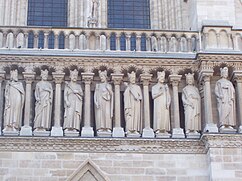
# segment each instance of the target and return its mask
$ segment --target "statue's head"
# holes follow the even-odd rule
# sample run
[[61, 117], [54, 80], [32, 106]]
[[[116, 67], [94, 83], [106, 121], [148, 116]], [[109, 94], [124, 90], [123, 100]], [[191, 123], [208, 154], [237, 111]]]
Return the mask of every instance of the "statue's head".
[[14, 81], [18, 81], [18, 71], [16, 68], [15, 70], [11, 70], [10, 73], [10, 79]]
[[99, 76], [101, 80], [101, 82], [106, 82], [107, 78], [107, 70], [101, 71], [100, 69], [99, 72]]
[[134, 84], [136, 81], [136, 74], [133, 70], [131, 73], [128, 73], [128, 77], [131, 84], [132, 82]]
[[78, 76], [78, 72], [75, 68], [73, 71], [70, 71], [70, 77], [72, 81], [77, 81]]
[[190, 74], [192, 73], [187, 73], [189, 74], [185, 74], [186, 78], [186, 81], [187, 85], [193, 85], [194, 83], [194, 73]]
[[47, 80], [48, 78], [48, 70], [46, 68], [45, 70], [41, 70], [41, 76], [42, 80]]
[[158, 71], [157, 74], [157, 78], [159, 82], [163, 83], [165, 80], [165, 71]]
[[221, 77], [226, 78], [228, 77], [228, 68], [226, 67], [222, 68], [220, 68]]

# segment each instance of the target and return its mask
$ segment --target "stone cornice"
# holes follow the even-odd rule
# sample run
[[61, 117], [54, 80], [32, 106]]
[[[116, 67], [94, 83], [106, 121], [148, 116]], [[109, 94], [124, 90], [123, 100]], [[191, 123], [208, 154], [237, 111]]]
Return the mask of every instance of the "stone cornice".
[[206, 149], [213, 148], [242, 148], [242, 134], [203, 134], [202, 138], [201, 139], [205, 144], [206, 145]]
[[199, 140], [181, 140], [175, 139], [170, 140], [162, 139], [130, 139], [100, 138], [76, 138], [46, 137], [48, 138], [42, 137], [0, 137], [0, 151], [11, 151], [24, 152], [28, 151], [41, 152], [89, 152], [112, 153], [116, 152], [121, 153], [141, 153], [158, 154], [162, 153], [187, 154], [206, 154], [205, 146], [203, 142]]

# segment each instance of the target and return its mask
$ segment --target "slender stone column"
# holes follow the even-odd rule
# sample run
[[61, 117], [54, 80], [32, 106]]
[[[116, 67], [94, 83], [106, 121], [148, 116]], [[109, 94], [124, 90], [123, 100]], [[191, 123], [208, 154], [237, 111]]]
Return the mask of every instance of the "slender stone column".
[[146, 51], [151, 51], [151, 39], [152, 38], [148, 37], [146, 39]]
[[17, 34], [13, 34], [13, 48], [17, 48]]
[[64, 76], [65, 74], [61, 72], [55, 72], [53, 73], [52, 73], [55, 83], [55, 98], [54, 121], [54, 126], [52, 128], [51, 132], [51, 136], [63, 136], [63, 130], [60, 124], [61, 120], [61, 88], [61, 83], [63, 82]]
[[3, 42], [2, 47], [5, 48], [6, 48], [7, 44], [6, 46], [7, 42], [7, 33], [3, 33]]
[[141, 36], [139, 34], [136, 38], [136, 51], [141, 51]]
[[34, 36], [34, 48], [37, 49], [38, 47], [38, 33], [35, 33]]
[[84, 137], [94, 137], [94, 132], [92, 127], [91, 126], [91, 118], [90, 116], [91, 112], [90, 107], [91, 109], [91, 87], [90, 89], [91, 82], [93, 79], [94, 73], [82, 73], [82, 79], [83, 79], [85, 84], [85, 88], [84, 111], [84, 127], [82, 127], [81, 136]]
[[54, 49], [58, 49], [59, 47], [59, 36], [60, 35], [56, 34], [54, 36]]
[[141, 80], [143, 84], [143, 93], [144, 105], [143, 110], [144, 108], [144, 126], [145, 126], [142, 133], [142, 137], [147, 138], [154, 138], [154, 132], [152, 128], [150, 126], [150, 108], [149, 91], [149, 82], [151, 79], [152, 75], [150, 74], [141, 74]]
[[120, 36], [116, 35], [116, 50], [119, 51], [120, 51]]
[[[3, 99], [1, 99], [0, 102], [0, 135], [2, 134], [2, 130], [3, 124], [2, 126], [3, 120]], [[5, 78], [5, 71], [0, 71], [0, 97], [2, 98], [3, 97], [2, 84], [2, 83]]]
[[24, 33], [24, 37], [23, 48], [28, 48], [28, 33]]
[[75, 49], [79, 49], [79, 35], [75, 35]]
[[179, 81], [181, 80], [182, 75], [172, 74], [174, 75], [170, 75], [169, 78], [172, 85], [173, 93], [173, 112], [174, 124], [174, 128], [172, 130], [172, 138], [185, 138], [185, 135], [183, 130], [180, 126], [180, 122], [179, 105], [178, 88]]
[[110, 35], [107, 35], [107, 44], [105, 45], [107, 45], [106, 49], [109, 50], [110, 50]]
[[65, 35], [65, 49], [69, 49], [69, 35]]
[[123, 74], [119, 74], [115, 73], [116, 74], [111, 74], [112, 79], [114, 83], [115, 89], [115, 99], [114, 97], [115, 103], [115, 113], [114, 122], [114, 126], [112, 134], [112, 137], [124, 137], [125, 135], [124, 130], [121, 126], [121, 121], [120, 110], [121, 106], [120, 101], [120, 85], [122, 81], [123, 77]]
[[104, 50], [103, 48], [104, 46], [102, 44], [101, 39], [100, 41], [101, 37], [102, 36], [98, 35], [96, 37], [96, 48], [95, 46], [96, 50], [101, 50], [99, 49]]
[[236, 84], [236, 96], [237, 108], [238, 112], [237, 110], [237, 116], [239, 128], [238, 132], [241, 133], [242, 133], [242, 71], [234, 71], [233, 74], [233, 79]]
[[48, 49], [48, 33], [46, 33], [48, 32], [44, 33], [44, 49]]
[[199, 79], [201, 81], [203, 81], [204, 97], [204, 114], [205, 124], [204, 132], [218, 132], [218, 128], [216, 123], [215, 125], [213, 121], [212, 104], [211, 93], [210, 81], [210, 77], [213, 76], [213, 70], [203, 70], [200, 72]]
[[131, 47], [130, 44], [131, 46], [130, 38], [131, 40], [131, 36], [129, 35], [127, 35], [126, 38], [126, 51], [130, 51]]
[[29, 71], [25, 72], [23, 72], [23, 75], [25, 79], [26, 85], [25, 103], [24, 116], [24, 126], [22, 126], [20, 132], [20, 136], [32, 136], [32, 127], [30, 125], [31, 114], [32, 92], [32, 83], [34, 80], [35, 76], [35, 72]]

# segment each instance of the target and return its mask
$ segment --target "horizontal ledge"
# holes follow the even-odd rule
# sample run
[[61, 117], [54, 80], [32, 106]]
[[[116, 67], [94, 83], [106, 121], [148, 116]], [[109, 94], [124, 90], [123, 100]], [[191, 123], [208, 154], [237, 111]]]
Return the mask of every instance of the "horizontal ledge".
[[173, 154], [206, 154], [205, 144], [201, 140], [189, 139], [143, 139], [121, 138], [80, 138], [52, 137], [10, 137], [2, 136], [0, 139], [0, 151], [29, 152], [29, 151], [40, 152], [85, 152], [102, 153], [106, 152], [115, 153], [137, 153], [158, 154], [162, 153]]

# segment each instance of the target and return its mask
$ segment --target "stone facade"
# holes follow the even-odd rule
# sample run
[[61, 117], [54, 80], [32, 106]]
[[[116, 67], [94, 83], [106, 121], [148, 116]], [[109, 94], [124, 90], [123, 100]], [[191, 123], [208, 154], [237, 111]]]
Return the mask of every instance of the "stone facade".
[[[0, 180], [13, 181], [51, 180], [56, 181], [70, 180], [93, 181], [133, 181], [137, 180], [152, 181], [166, 180], [171, 181], [223, 181], [227, 180], [240, 181], [242, 177], [242, 106], [242, 50], [241, 7], [241, 0], [221, 1], [210, 0], [206, 1], [164, 0], [160, 1], [150, 0], [151, 30], [133, 29], [111, 29], [107, 27], [107, 0], [99, 0], [95, 15], [95, 23], [90, 26], [90, 19], [91, 1], [81, 0], [68, 0], [68, 27], [63, 28], [47, 27], [27, 27], [27, 12], [28, 0], [0, 0], [0, 136]], [[18, 70], [18, 79], [25, 88], [25, 101], [20, 129], [6, 130], [4, 116], [6, 104], [5, 91], [9, 83], [11, 70]], [[154, 111], [153, 110], [152, 87], [157, 84], [157, 72], [165, 72], [165, 84], [171, 95], [170, 110], [170, 129], [167, 134], [155, 135], [153, 124]], [[64, 91], [67, 84], [70, 80], [70, 72], [76, 69], [79, 73], [76, 83], [81, 86], [83, 92], [80, 130], [63, 131], [65, 103]], [[108, 134], [98, 134], [96, 128], [94, 102], [95, 91], [102, 80], [99, 75], [100, 71], [107, 73], [105, 82], [112, 88], [113, 108], [112, 127]], [[182, 102], [182, 92], [186, 84], [186, 75], [190, 73], [194, 74], [194, 86], [198, 88], [201, 99], [201, 130], [196, 134], [191, 135], [186, 132], [184, 109]], [[53, 89], [51, 118], [50, 129], [44, 131], [34, 132], [35, 103], [37, 99], [34, 95], [37, 83], [41, 81], [41, 72], [46, 70], [49, 72], [47, 79]], [[233, 100], [236, 108], [235, 125], [220, 125], [215, 90], [216, 82], [221, 78], [220, 68], [228, 67], [228, 80], [235, 89], [235, 96]], [[142, 96], [140, 134], [130, 135], [124, 131], [126, 127], [123, 95], [130, 80], [129, 76], [133, 71], [136, 76], [135, 84], [140, 88]], [[40, 33], [44, 34], [43, 47], [38, 47]], [[54, 50], [49, 47], [50, 35], [54, 35]], [[29, 35], [33, 34], [33, 48], [28, 48]], [[60, 36], [64, 36], [64, 49], [59, 49]], [[116, 50], [111, 50], [110, 39], [114, 37]], [[125, 50], [121, 50], [121, 36], [125, 37]], [[144, 42], [146, 49], [142, 49]]]

